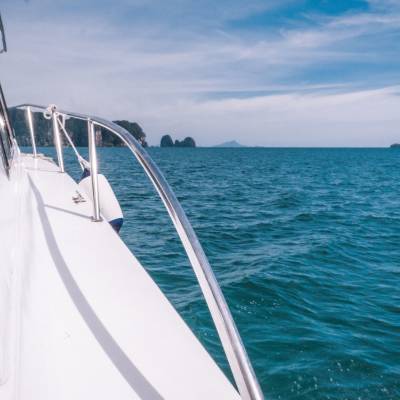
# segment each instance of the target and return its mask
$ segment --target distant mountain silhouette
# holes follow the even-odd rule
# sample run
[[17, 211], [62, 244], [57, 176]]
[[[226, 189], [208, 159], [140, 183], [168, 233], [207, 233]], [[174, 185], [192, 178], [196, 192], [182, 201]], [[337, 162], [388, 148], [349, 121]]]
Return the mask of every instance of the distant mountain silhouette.
[[228, 141], [218, 145], [214, 146], [215, 147], [235, 148], [245, 147], [247, 147], [243, 145], [234, 140], [230, 141]]

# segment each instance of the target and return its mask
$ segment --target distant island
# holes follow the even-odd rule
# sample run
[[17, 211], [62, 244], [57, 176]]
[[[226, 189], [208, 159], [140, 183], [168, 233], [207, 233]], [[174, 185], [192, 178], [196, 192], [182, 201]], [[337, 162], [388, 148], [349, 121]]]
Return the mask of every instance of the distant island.
[[[37, 146], [53, 146], [53, 137], [52, 124], [50, 120], [45, 119], [42, 112], [33, 112], [33, 118], [35, 125], [36, 142]], [[14, 108], [10, 108], [9, 112], [18, 142], [20, 146], [31, 146], [31, 142], [26, 118], [25, 111]], [[87, 122], [75, 119], [67, 119], [65, 123], [65, 127], [75, 145], [79, 147], [85, 147], [88, 145]], [[116, 136], [104, 129], [96, 128], [96, 145], [106, 147], [117, 147], [124, 146], [123, 142]], [[113, 122], [129, 131], [143, 146], [147, 148], [146, 135], [138, 123], [125, 120], [117, 120]], [[63, 137], [63, 145], [68, 146], [67, 140]]]
[[396, 143], [394, 144], [393, 144], [389, 147], [392, 148], [400, 148], [400, 143]]
[[160, 147], [173, 147], [188, 148], [192, 148], [196, 147], [196, 144], [193, 138], [189, 137], [187, 137], [183, 140], [181, 141], [177, 140], [173, 141], [172, 137], [169, 135], [163, 135], [160, 142]]
[[236, 148], [247, 147], [243, 145], [234, 140], [231, 141], [228, 141], [218, 145], [214, 146], [215, 147], [232, 148]]

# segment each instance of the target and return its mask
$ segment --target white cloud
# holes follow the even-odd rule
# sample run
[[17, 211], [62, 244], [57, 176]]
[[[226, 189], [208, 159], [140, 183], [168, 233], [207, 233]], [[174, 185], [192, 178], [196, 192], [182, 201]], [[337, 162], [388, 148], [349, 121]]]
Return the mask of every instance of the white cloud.
[[[194, 135], [200, 144], [207, 145], [234, 138], [247, 144], [268, 145], [322, 146], [327, 145], [386, 145], [396, 139], [398, 97], [393, 88], [365, 90], [372, 87], [388, 86], [378, 81], [349, 81], [338, 76], [325, 80], [313, 74], [313, 69], [349, 62], [370, 62], [377, 54], [364, 51], [366, 43], [371, 46], [371, 34], [398, 29], [400, 14], [366, 13], [333, 18], [315, 16], [312, 27], [293, 28], [272, 32], [238, 32], [226, 30], [224, 22], [233, 18], [240, 18], [270, 7], [277, 7], [278, 2], [253, 1], [244, 7], [242, 2], [207, 2], [208, 7], [177, 0], [169, 8], [161, 1], [123, 0], [119, 6], [129, 14], [134, 7], [138, 15], [130, 21], [121, 21], [121, 11], [92, 14], [86, 10], [74, 11], [71, 2], [60, 2], [56, 13], [51, 0], [33, 0], [27, 5], [6, 0], [5, 13], [10, 53], [0, 58], [2, 76], [10, 104], [25, 102], [56, 103], [67, 109], [97, 114], [110, 118], [129, 118], [142, 124], [152, 143], [157, 143], [161, 134], [168, 132], [178, 137]], [[381, 52], [380, 62], [393, 56], [377, 48]], [[75, 7], [83, 7], [88, 2], [75, 2]], [[98, 0], [99, 11], [104, 2]], [[268, 95], [262, 92], [281, 92]]]
[[[162, 127], [176, 131], [182, 136], [189, 132], [196, 136], [201, 145], [211, 145], [218, 142], [234, 139], [248, 145], [285, 146], [386, 146], [399, 139], [400, 116], [398, 112], [400, 105], [400, 87], [384, 88], [385, 89], [333, 94], [293, 94], [275, 95], [244, 99], [234, 99], [166, 105], [156, 115], [169, 114], [169, 119], [166, 126], [163, 118], [153, 118], [149, 124], [150, 129], [157, 131]], [[143, 115], [150, 120], [151, 115]]]

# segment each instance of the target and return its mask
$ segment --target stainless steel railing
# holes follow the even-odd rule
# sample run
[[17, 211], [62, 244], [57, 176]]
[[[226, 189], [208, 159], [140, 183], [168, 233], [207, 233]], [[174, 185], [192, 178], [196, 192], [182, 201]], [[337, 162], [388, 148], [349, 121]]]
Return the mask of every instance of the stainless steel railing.
[[[56, 148], [60, 172], [64, 172], [64, 167], [61, 136], [57, 120], [59, 116], [73, 118], [87, 121], [88, 126], [89, 151], [93, 196], [93, 221], [101, 221], [97, 176], [98, 168], [95, 138], [95, 127], [102, 127], [120, 138], [131, 151], [145, 171], [162, 200], [175, 227], [189, 259], [211, 314], [240, 394], [243, 400], [260, 400], [264, 398], [260, 387], [240, 336], [221, 289], [200, 243], [181, 205], [160, 170], [142, 146], [128, 131], [116, 124], [97, 117], [59, 110], [54, 107], [50, 109], [53, 125], [54, 141]], [[49, 113], [49, 109], [42, 106], [30, 104], [25, 104], [15, 107], [27, 110], [28, 121], [32, 121], [31, 109], [37, 109]], [[33, 130], [33, 123], [29, 124], [33, 150], [36, 154], [35, 134]]]

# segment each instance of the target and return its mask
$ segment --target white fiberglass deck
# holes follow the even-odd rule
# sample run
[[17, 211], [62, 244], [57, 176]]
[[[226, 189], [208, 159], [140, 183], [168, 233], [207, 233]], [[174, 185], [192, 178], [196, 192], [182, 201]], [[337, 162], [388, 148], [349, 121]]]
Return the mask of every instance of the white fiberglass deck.
[[10, 237], [0, 244], [4, 264], [0, 265], [0, 288], [5, 287], [1, 294], [0, 323], [0, 360], [0, 399], [11, 400], [151, 399], [239, 399], [239, 395], [173, 308], [150, 277], [107, 222], [91, 222], [92, 204], [88, 201], [76, 205], [72, 199], [77, 189], [76, 183], [66, 174], [59, 173], [56, 165], [50, 161], [23, 155], [13, 170], [10, 181], [1, 176], [0, 188], [3, 208], [0, 218], [0, 237]]

